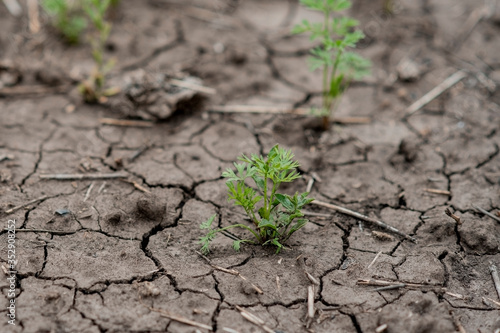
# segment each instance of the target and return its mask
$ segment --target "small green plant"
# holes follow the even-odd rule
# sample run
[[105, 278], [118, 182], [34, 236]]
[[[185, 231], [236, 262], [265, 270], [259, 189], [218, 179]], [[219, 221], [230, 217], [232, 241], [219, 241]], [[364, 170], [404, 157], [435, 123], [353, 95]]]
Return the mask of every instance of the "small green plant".
[[322, 85], [322, 106], [319, 112], [323, 120], [323, 126], [325, 130], [329, 128], [330, 118], [340, 97], [353, 79], [359, 79], [369, 73], [371, 63], [357, 54], [348, 50], [355, 48], [358, 41], [365, 37], [360, 30], [354, 28], [360, 24], [357, 20], [345, 16], [333, 17], [338, 13], [351, 7], [351, 0], [299, 0], [303, 5], [310, 9], [322, 12], [325, 20], [321, 23], [312, 23], [304, 19], [301, 24], [296, 25], [291, 32], [296, 34], [309, 33], [311, 40], [319, 40], [322, 44], [311, 50], [312, 57], [309, 58], [310, 69], [315, 70], [321, 68], [323, 72]]
[[82, 7], [93, 27], [89, 40], [92, 48], [92, 56], [96, 65], [89, 78], [80, 84], [79, 89], [85, 101], [91, 103], [102, 101], [105, 97], [110, 96], [118, 92], [116, 88], [105, 89], [105, 77], [114, 66], [115, 62], [114, 59], [105, 60], [104, 54], [105, 48], [111, 29], [111, 24], [105, 20], [106, 14], [112, 0], [82, 0]]
[[[294, 156], [291, 151], [283, 149], [276, 144], [270, 151], [266, 158], [253, 154], [249, 157], [243, 155], [238, 159], [244, 163], [234, 163], [237, 173], [229, 169], [222, 173], [223, 177], [227, 178], [228, 200], [233, 201], [236, 206], [241, 206], [253, 223], [254, 229], [244, 224], [236, 224], [221, 228], [212, 228], [216, 215], [201, 224], [199, 228], [208, 230], [207, 234], [199, 240], [202, 245], [201, 251], [205, 254], [209, 252], [209, 244], [215, 238], [217, 233], [233, 228], [243, 228], [250, 232], [255, 238], [233, 241], [234, 250], [238, 251], [241, 243], [249, 243], [275, 246], [277, 254], [292, 234], [301, 228], [308, 222], [301, 211], [304, 206], [315, 199], [307, 198], [308, 192], [291, 196], [277, 192], [282, 183], [291, 182], [301, 177], [297, 172], [298, 162], [293, 161]], [[247, 185], [249, 180], [253, 180], [257, 190]]]
[[62, 35], [67, 42], [71, 44], [78, 44], [81, 35], [87, 26], [87, 22], [84, 16], [79, 11], [78, 2], [66, 0], [43, 0], [41, 4], [46, 13], [48, 13], [52, 18], [52, 24]]

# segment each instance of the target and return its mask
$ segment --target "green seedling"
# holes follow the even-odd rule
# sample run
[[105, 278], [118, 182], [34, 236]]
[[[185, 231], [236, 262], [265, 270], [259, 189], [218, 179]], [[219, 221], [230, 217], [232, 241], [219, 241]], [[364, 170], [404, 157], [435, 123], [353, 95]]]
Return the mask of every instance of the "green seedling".
[[[308, 192], [291, 196], [277, 192], [282, 183], [292, 182], [300, 177], [297, 171], [299, 164], [293, 160], [294, 156], [291, 151], [283, 149], [276, 145], [270, 151], [266, 158], [253, 154], [249, 157], [242, 155], [238, 159], [244, 163], [234, 163], [236, 174], [231, 168], [222, 173], [223, 177], [227, 178], [228, 201], [233, 201], [235, 206], [241, 206], [253, 223], [253, 228], [245, 224], [236, 224], [221, 228], [212, 228], [216, 215], [201, 224], [199, 228], [208, 230], [207, 234], [199, 240], [202, 245], [201, 251], [206, 255], [209, 251], [209, 244], [215, 238], [217, 233], [233, 228], [243, 228], [253, 235], [252, 239], [237, 240], [233, 242], [234, 249], [238, 252], [241, 243], [261, 244], [275, 246], [277, 254], [292, 234], [304, 226], [308, 221], [300, 210], [314, 199], [308, 197]], [[256, 189], [247, 185], [250, 181], [254, 182]]]
[[372, 63], [351, 50], [355, 48], [358, 41], [365, 37], [361, 31], [354, 28], [360, 24], [357, 20], [344, 16], [339, 16], [338, 13], [351, 7], [351, 0], [299, 0], [303, 5], [312, 10], [323, 12], [324, 19], [322, 23], [312, 23], [304, 19], [301, 24], [295, 26], [291, 32], [296, 34], [309, 33], [312, 41], [318, 40], [322, 43], [310, 51], [312, 55], [309, 59], [310, 70], [322, 69], [322, 108], [315, 113], [322, 116], [324, 130], [329, 128], [330, 119], [341, 96], [353, 79], [359, 79], [368, 74]]
[[110, 96], [119, 92], [116, 88], [105, 89], [105, 78], [109, 71], [114, 67], [115, 63], [114, 59], [106, 60], [104, 54], [105, 48], [111, 29], [111, 24], [105, 20], [106, 14], [112, 0], [83, 0], [82, 3], [83, 8], [93, 28], [89, 39], [92, 50], [92, 56], [95, 63], [95, 67], [88, 79], [82, 82], [79, 87], [79, 90], [86, 102], [93, 103], [102, 101], [105, 97]]
[[81, 35], [87, 26], [87, 22], [84, 16], [79, 13], [79, 9], [78, 2], [67, 0], [44, 0], [40, 3], [47, 14], [48, 13], [52, 18], [52, 24], [62, 35], [67, 42], [71, 44], [78, 44]]

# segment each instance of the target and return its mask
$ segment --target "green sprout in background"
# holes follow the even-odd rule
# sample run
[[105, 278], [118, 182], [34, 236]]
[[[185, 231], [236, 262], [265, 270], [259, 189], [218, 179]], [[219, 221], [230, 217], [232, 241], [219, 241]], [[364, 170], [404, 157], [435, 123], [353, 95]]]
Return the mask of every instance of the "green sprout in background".
[[[291, 151], [283, 149], [276, 145], [270, 151], [267, 158], [253, 154], [249, 157], [243, 155], [238, 159], [244, 163], [234, 163], [237, 173], [229, 168], [221, 175], [228, 179], [226, 183], [228, 190], [228, 201], [234, 201], [234, 205], [243, 207], [248, 216], [253, 223], [254, 229], [244, 224], [236, 224], [221, 228], [211, 228], [216, 215], [200, 225], [200, 229], [208, 229], [207, 234], [199, 240], [202, 245], [201, 251], [206, 255], [209, 251], [209, 244], [215, 238], [217, 233], [233, 228], [243, 228], [250, 232], [254, 237], [250, 239], [237, 240], [233, 242], [234, 249], [238, 252], [241, 243], [269, 245], [275, 246], [278, 253], [292, 234], [304, 226], [309, 221], [303, 218], [302, 208], [315, 199], [307, 198], [308, 192], [291, 196], [277, 192], [282, 183], [291, 182], [301, 177], [296, 170], [299, 164], [292, 160], [294, 156]], [[255, 183], [257, 190], [247, 185], [247, 180], [251, 180]]]
[[79, 90], [86, 102], [92, 103], [104, 101], [105, 97], [110, 96], [119, 92], [116, 88], [105, 89], [105, 77], [114, 66], [115, 62], [113, 59], [105, 60], [104, 52], [111, 30], [111, 24], [106, 19], [107, 13], [110, 6], [116, 6], [120, 0], [42, 0], [42, 6], [44, 9], [52, 18], [52, 24], [70, 44], [75, 44], [79, 42], [82, 34], [88, 27], [90, 28], [88, 40], [92, 50], [92, 56], [95, 63], [95, 67], [89, 77], [79, 85]]
[[106, 21], [106, 13], [111, 3], [111, 0], [82, 0], [83, 9], [92, 25], [93, 29], [91, 32], [89, 40], [92, 48], [92, 56], [96, 65], [94, 69], [87, 80], [83, 81], [79, 86], [79, 90], [86, 102], [93, 103], [102, 101], [105, 97], [110, 96], [118, 92], [116, 88], [105, 89], [105, 77], [114, 66], [116, 62], [112, 59], [105, 61], [104, 56], [105, 47], [111, 31], [111, 23]]
[[41, 4], [46, 13], [51, 16], [52, 24], [61, 34], [68, 43], [73, 44], [78, 44], [81, 35], [88, 25], [86, 19], [81, 12], [81, 5], [79, 1], [57, 0], [43, 0]]
[[357, 20], [344, 16], [335, 16], [340, 12], [351, 7], [351, 0], [299, 0], [303, 5], [312, 10], [319, 11], [324, 14], [324, 21], [320, 23], [312, 23], [306, 20], [293, 28], [292, 33], [298, 34], [303, 33], [309, 33], [312, 41], [319, 40], [322, 44], [311, 50], [312, 57], [309, 58], [310, 69], [315, 70], [321, 68], [323, 72], [322, 87], [322, 106], [319, 113], [322, 117], [324, 131], [329, 128], [330, 119], [341, 95], [346, 90], [353, 79], [359, 79], [369, 74], [371, 63], [356, 53], [348, 50], [355, 48], [358, 41], [365, 37], [360, 30], [354, 28], [360, 24]]

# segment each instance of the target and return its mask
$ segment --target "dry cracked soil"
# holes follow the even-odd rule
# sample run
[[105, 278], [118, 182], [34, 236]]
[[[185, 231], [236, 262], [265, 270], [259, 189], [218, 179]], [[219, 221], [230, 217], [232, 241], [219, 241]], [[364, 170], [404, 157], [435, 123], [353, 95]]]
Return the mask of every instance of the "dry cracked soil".
[[[35, 35], [29, 32], [27, 13], [15, 18], [0, 3], [0, 215], [1, 227], [0, 331], [5, 332], [261, 332], [468, 332], [500, 332], [500, 304], [490, 271], [492, 265], [500, 266], [500, 222], [474, 208], [479, 207], [496, 217], [500, 208], [500, 12], [489, 3], [472, 0], [394, 0], [392, 15], [383, 11], [383, 1], [356, 0], [348, 13], [359, 20], [366, 35], [358, 51], [374, 63], [371, 76], [353, 84], [339, 105], [336, 117], [369, 117], [369, 124], [334, 124], [329, 131], [319, 131], [316, 118], [296, 115], [216, 113], [208, 111], [218, 105], [310, 107], [320, 103], [321, 73], [308, 71], [305, 60], [311, 43], [306, 36], [292, 36], [289, 29], [304, 18], [322, 20], [318, 15], [303, 8], [295, 1], [167, 0], [123, 1], [110, 13], [113, 27], [106, 54], [119, 60], [110, 77], [116, 83], [138, 70], [151, 75], [183, 73], [200, 78], [203, 86], [217, 90], [215, 94], [200, 97], [197, 103], [184, 103], [171, 115], [147, 128], [101, 124], [100, 118], [141, 119], [141, 115], [112, 103], [84, 105], [76, 93], [76, 82], [93, 68], [87, 45], [65, 46], [41, 16], [42, 30]], [[311, 222], [291, 238], [287, 249], [277, 254], [270, 248], [244, 244], [238, 253], [230, 245], [239, 232], [218, 236], [207, 259], [199, 256], [199, 224], [215, 213], [220, 226], [246, 221], [242, 211], [228, 203], [221, 173], [242, 153], [265, 153], [276, 143], [294, 151], [304, 178], [287, 187], [286, 192], [304, 191], [311, 177], [315, 178], [310, 196], [322, 201], [337, 204], [384, 222], [417, 239], [415, 243], [366, 222], [312, 204], [308, 209]], [[412, 115], [405, 117], [407, 107], [460, 69], [466, 76]], [[16, 220], [16, 254], [15, 297], [9, 297], [8, 262], [8, 220]], [[42, 179], [47, 174], [119, 173], [126, 179], [68, 180]], [[8, 303], [15, 298], [16, 326], [8, 324]], [[315, 312], [313, 318], [308, 316], [308, 287]], [[362, 284], [367, 281], [385, 281], [391, 288]], [[445, 215], [446, 208], [460, 220]]]

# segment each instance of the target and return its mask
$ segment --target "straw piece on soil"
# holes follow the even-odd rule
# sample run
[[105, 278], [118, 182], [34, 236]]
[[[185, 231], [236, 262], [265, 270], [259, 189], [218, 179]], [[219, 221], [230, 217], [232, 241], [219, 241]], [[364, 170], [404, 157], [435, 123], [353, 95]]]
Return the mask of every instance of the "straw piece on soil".
[[451, 195], [451, 192], [446, 190], [442, 190], [429, 188], [426, 188], [423, 190], [429, 193], [444, 195], [449, 196]]
[[452, 317], [455, 325], [459, 333], [467, 333], [465, 329], [461, 323], [460, 320], [460, 318], [455, 318], [454, 316]]
[[223, 327], [222, 330], [222, 331], [230, 333], [239, 333], [239, 332], [233, 329], [227, 327]]
[[18, 210], [42, 200], [44, 200], [48, 198], [48, 196], [43, 196], [38, 198], [17, 206], [16, 206], [5, 211], [5, 213], [10, 214]]
[[183, 88], [189, 89], [194, 91], [201, 92], [207, 94], [214, 95], [217, 93], [216, 89], [197, 84], [191, 82], [179, 80], [177, 79], [170, 79], [169, 82], [173, 85]]
[[445, 80], [415, 102], [407, 108], [406, 113], [406, 117], [410, 116], [428, 104], [433, 100], [439, 96], [445, 91], [450, 88], [463, 79], [468, 75], [462, 70], [459, 70]]
[[51, 94], [65, 92], [67, 88], [60, 86], [56, 86], [34, 85], [17, 85], [19, 86], [6, 87], [0, 88], [0, 95], [30, 95], [47, 94]]
[[193, 321], [193, 320], [188, 319], [181, 316], [166, 312], [167, 311], [157, 310], [152, 310], [152, 308], [149, 309], [158, 313], [162, 316], [177, 322], [182, 323], [187, 325], [204, 329], [211, 331], [213, 330], [211, 326]]
[[497, 266], [494, 264], [490, 262], [489, 270], [490, 270], [495, 287], [497, 293], [500, 300], [500, 280]]
[[211, 326], [188, 319], [179, 315], [174, 314], [162, 309], [159, 309], [149, 306], [143, 302], [141, 295], [138, 292], [138, 299], [140, 303], [151, 311], [159, 313], [162, 316], [177, 322], [185, 324], [191, 326], [196, 327], [210, 331], [214, 331], [213, 330], [212, 326]]
[[92, 182], [88, 188], [88, 189], [83, 200], [83, 202], [86, 202], [87, 201], [94, 186], [94, 182]]
[[500, 308], [500, 302], [499, 302], [487, 297], [482, 297], [483, 303], [484, 303], [489, 306], [496, 306]]
[[128, 159], [129, 162], [133, 162], [136, 159], [151, 147], [151, 145], [148, 145], [148, 144], [141, 147], [132, 154]]
[[211, 264], [210, 266], [215, 269], [232, 275], [238, 276], [241, 274], [237, 271], [232, 269], [228, 269], [215, 265]]
[[120, 119], [106, 118], [101, 118], [100, 117], [99, 122], [104, 125], [118, 126], [129, 127], [151, 127], [155, 124], [149, 121], [129, 120]]
[[308, 181], [307, 187], [306, 188], [306, 192], [309, 193], [311, 192], [315, 179], [312, 176]]
[[128, 173], [118, 172], [116, 173], [91, 174], [48, 174], [39, 176], [40, 179], [55, 180], [92, 180], [107, 179], [124, 178], [128, 177]]
[[322, 180], [319, 175], [315, 172], [311, 172], [311, 175], [315, 180], [316, 181], [320, 183], [322, 182]]
[[450, 292], [446, 291], [448, 292], [445, 292], [445, 294], [458, 299], [466, 299], [466, 297], [460, 294], [458, 294]]
[[[216, 106], [212, 106], [209, 110], [210, 112], [229, 113], [249, 113], [282, 114], [289, 114], [302, 115], [306, 116], [311, 115], [311, 108], [294, 108], [291, 106], [269, 106], [247, 105], [218, 105]], [[331, 122], [345, 124], [366, 124], [371, 122], [371, 118], [365, 117], [344, 117], [340, 118], [334, 117], [330, 119]]]
[[[422, 289], [427, 290], [433, 290], [437, 292], [446, 294], [453, 297], [460, 299], [467, 299], [467, 297], [459, 294], [448, 292], [446, 288], [436, 285], [432, 285], [412, 283], [405, 283], [398, 281], [390, 281], [374, 279], [358, 279], [357, 282], [358, 285], [383, 287], [382, 288], [378, 288], [373, 291], [388, 290], [398, 288]], [[385, 287], [389, 287], [386, 290]]]
[[187, 1], [183, 0], [169, 0], [168, 2], [174, 4], [176, 3], [182, 6], [182, 8], [178, 10], [179, 14], [194, 18], [199, 20], [208, 22], [212, 24], [216, 23], [216, 25], [223, 26], [229, 28], [241, 27], [241, 22], [234, 17], [220, 12], [215, 13], [215, 12], [199, 7], [189, 6], [185, 6]]
[[306, 270], [306, 266], [304, 260], [301, 253], [296, 259], [298, 265], [304, 273], [309, 280], [315, 285], [320, 285], [320, 282], [312, 275]]
[[387, 233], [374, 230], [373, 229], [372, 233], [374, 237], [382, 241], [393, 241], [394, 239], [395, 238], [391, 235]]
[[478, 211], [491, 218], [500, 223], [500, 218], [490, 213], [484, 209], [480, 207], [473, 205], [473, 209], [474, 208]]
[[307, 277], [310, 281], [311, 282], [315, 285], [320, 285], [320, 282], [313, 276], [308, 272], [306, 270], [305, 273]]
[[245, 319], [258, 326], [266, 332], [269, 333], [275, 333], [275, 331], [268, 327], [263, 320], [253, 314], [249, 312], [245, 309], [237, 305], [235, 307]]
[[456, 215], [452, 213], [450, 209], [448, 208], [445, 209], [445, 214], [450, 217], [454, 219], [459, 225], [463, 223], [462, 222], [459, 216]]
[[486, 18], [490, 17], [493, 14], [494, 10], [491, 6], [486, 3], [480, 7], [473, 10], [467, 19], [462, 25], [462, 27], [459, 32], [453, 43], [453, 50], [457, 50], [460, 48], [470, 35], [479, 22]]
[[314, 301], [314, 286], [312, 285], [308, 287], [308, 312], [307, 314], [309, 318], [313, 319], [315, 314]]
[[147, 308], [151, 311], [159, 313], [162, 317], [165, 317], [174, 321], [185, 324], [191, 326], [196, 327], [210, 331], [213, 331], [212, 327], [208, 325], [200, 323], [197, 322], [186, 318], [179, 315], [173, 314], [164, 310], [155, 308], [148, 306], [144, 303], [143, 303], [141, 298], [139, 298], [139, 300], [143, 306]]
[[99, 188], [97, 193], [99, 194], [103, 191], [105, 187], [107, 182], [105, 180]]
[[402, 283], [400, 284], [396, 284], [388, 286], [379, 287], [372, 290], [374, 292], [384, 291], [398, 289], [406, 287], [406, 284]]
[[278, 114], [287, 114], [310, 115], [310, 109], [306, 108], [294, 108], [290, 106], [269, 106], [247, 105], [218, 105], [216, 106], [212, 106], [209, 111], [213, 112], [226, 113], [255, 113]]
[[323, 202], [315, 200], [310, 203], [320, 206], [331, 209], [336, 211], [356, 218], [376, 225], [386, 230], [394, 233], [404, 238], [416, 243], [416, 239], [410, 236], [403, 233], [397, 229], [389, 225], [384, 222], [374, 219], [351, 210], [343, 207], [328, 203]]
[[280, 280], [279, 276], [276, 276], [276, 282], [278, 294], [279, 294], [280, 298], [282, 297], [281, 289]]
[[[401, 282], [395, 281], [389, 281], [374, 279], [358, 279], [357, 283], [358, 285], [375, 286], [392, 286], [396, 284], [396, 283], [401, 284]], [[414, 288], [431, 288], [436, 287], [438, 286], [420, 284], [412, 283], [404, 283], [405, 287]]]
[[372, 261], [368, 266], [367, 268], [370, 269], [382, 253], [382, 251], [378, 252]]
[[238, 275], [242, 280], [247, 281], [258, 294], [263, 294], [264, 292], [257, 286], [251, 282], [246, 278], [242, 275], [239, 272]]
[[18, 0], [3, 0], [3, 2], [10, 14], [17, 17], [18, 15], [19, 17], [22, 13], [22, 8], [17, 1]]
[[330, 214], [319, 213], [307, 211], [302, 211], [303, 214], [307, 216], [311, 216], [325, 218], [332, 218], [332, 215]]
[[38, 0], [28, 0], [27, 2], [28, 6], [29, 26], [30, 32], [33, 33], [38, 33], [40, 29], [39, 13]]
[[215, 265], [211, 263], [210, 259], [205, 256], [200, 252], [199, 251], [195, 251], [198, 255], [202, 257], [211, 267], [215, 269], [232, 275], [240, 277], [243, 280], [249, 283], [256, 292], [263, 295], [263, 291], [257, 286], [251, 282], [239, 272], [233, 269], [228, 269]]
[[133, 185], [134, 187], [135, 188], [145, 193], [151, 193], [150, 191], [135, 181], [131, 180], [122, 179], [122, 181]]

